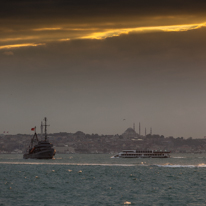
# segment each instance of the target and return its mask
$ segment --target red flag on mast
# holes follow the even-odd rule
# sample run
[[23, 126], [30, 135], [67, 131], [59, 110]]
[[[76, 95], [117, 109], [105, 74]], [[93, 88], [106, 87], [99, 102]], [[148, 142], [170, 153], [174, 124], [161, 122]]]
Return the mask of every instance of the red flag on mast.
[[35, 131], [35, 127], [30, 129], [32, 130], [30, 131]]

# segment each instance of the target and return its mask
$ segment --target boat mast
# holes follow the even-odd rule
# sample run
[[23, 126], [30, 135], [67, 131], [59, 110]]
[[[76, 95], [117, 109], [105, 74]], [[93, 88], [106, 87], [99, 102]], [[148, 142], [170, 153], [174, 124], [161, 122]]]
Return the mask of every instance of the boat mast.
[[43, 137], [43, 122], [41, 120], [41, 127], [40, 125], [41, 131], [41, 140]]
[[47, 126], [50, 126], [48, 125], [47, 124], [47, 118], [46, 117], [44, 118], [45, 122], [45, 126], [44, 124], [45, 128], [45, 141], [47, 141]]
[[34, 144], [36, 138], [37, 143], [39, 141], [36, 133], [36, 126], [33, 128], [32, 129], [34, 132], [33, 139], [32, 137], [30, 147], [33, 147], [33, 142]]

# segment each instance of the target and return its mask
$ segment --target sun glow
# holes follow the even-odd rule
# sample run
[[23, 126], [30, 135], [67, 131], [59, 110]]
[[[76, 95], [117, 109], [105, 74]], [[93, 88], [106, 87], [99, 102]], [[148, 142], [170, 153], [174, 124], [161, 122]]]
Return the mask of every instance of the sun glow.
[[0, 39], [0, 42], [16, 41], [29, 40], [37, 39], [40, 37], [32, 36], [26, 36], [28, 37], [23, 37], [9, 38]]
[[7, 49], [14, 48], [25, 47], [29, 47], [34, 46], [32, 47], [36, 46], [45, 45], [44, 43], [40, 43], [36, 44], [32, 43], [28, 43], [26, 44], [20, 44], [8, 45], [0, 46], [0, 49]]
[[34, 31], [49, 31], [62, 30], [62, 28], [39, 28], [35, 29], [31, 29]]
[[[81, 28], [74, 27], [69, 29], [69, 26], [65, 27], [46, 28], [32, 29], [32, 34], [26, 35], [22, 38], [22, 33], [17, 33], [13, 34], [14, 37], [7, 38], [5, 34], [5, 38], [1, 38], [0, 42], [10, 42], [8, 45], [0, 45], [0, 49], [5, 49], [25, 47], [38, 46], [45, 45], [47, 42], [68, 41], [76, 39], [105, 39], [111, 37], [119, 36], [123, 34], [128, 34], [134, 32], [138, 33], [157, 32], [180, 32], [192, 30], [201, 28], [206, 26], [206, 22], [203, 23], [195, 24], [176, 25], [168, 26], [136, 27], [128, 28], [109, 28], [103, 27], [99, 28], [95, 27]], [[29, 41], [31, 43], [25, 43], [25, 40]], [[43, 43], [37, 43], [38, 40]], [[11, 42], [14, 42], [13, 45]], [[58, 30], [58, 32], [55, 31]]]
[[203, 23], [199, 24], [193, 24], [183, 25], [165, 26], [147, 27], [130, 28], [120, 29], [111, 29], [100, 32], [96, 32], [91, 34], [90, 35], [81, 37], [83, 39], [104, 39], [110, 37], [119, 36], [122, 34], [128, 34], [132, 32], [152, 32], [156, 31], [169, 32], [179, 32], [192, 30], [201, 28], [206, 26], [206, 23]]

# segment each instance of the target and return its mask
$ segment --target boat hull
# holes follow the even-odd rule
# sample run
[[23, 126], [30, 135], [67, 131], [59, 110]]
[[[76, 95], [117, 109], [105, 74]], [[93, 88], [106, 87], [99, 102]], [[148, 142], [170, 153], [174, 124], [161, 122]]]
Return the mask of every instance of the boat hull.
[[[45, 123], [44, 125], [41, 122], [41, 129], [43, 129], [43, 125], [45, 127], [45, 135], [44, 140], [39, 140], [36, 132], [36, 127], [31, 129], [34, 130], [35, 130], [35, 132], [31, 140], [31, 142], [27, 151], [23, 156], [24, 159], [52, 159], [54, 156], [56, 152], [57, 151], [53, 148], [53, 144], [51, 144], [48, 140], [47, 133], [47, 129], [46, 129], [48, 125], [47, 124], [47, 119], [45, 116], [44, 121], [45, 119]], [[33, 144], [36, 143], [36, 145]]]
[[49, 151], [42, 151], [34, 153], [29, 154], [29, 153], [23, 155], [23, 158], [26, 159], [52, 159], [54, 157], [55, 153], [55, 151], [53, 150]]

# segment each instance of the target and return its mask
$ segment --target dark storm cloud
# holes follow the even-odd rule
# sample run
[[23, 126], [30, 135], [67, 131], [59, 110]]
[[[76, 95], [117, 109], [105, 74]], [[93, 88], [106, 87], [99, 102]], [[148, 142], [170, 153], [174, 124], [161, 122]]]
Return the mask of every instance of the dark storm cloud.
[[132, 0], [118, 0], [114, 1], [108, 0], [89, 0], [85, 1], [81, 0], [70, 1], [60, 0], [56, 1], [52, 0], [45, 0], [41, 1], [33, 0], [22, 0], [18, 1], [3, 1], [1, 4], [1, 10], [0, 17], [8, 17], [10, 18], [18, 16], [19, 17], [30, 17], [34, 16], [38, 18], [42, 18], [43, 17], [48, 18], [56, 16], [60, 17], [64, 16], [73, 17], [89, 16], [87, 17], [102, 16], [112, 16], [119, 15], [117, 16], [147, 15], [162, 14], [166, 15], [171, 14], [176, 14], [180, 15], [187, 14], [196, 14], [205, 13], [206, 2], [202, 0], [179, 1], [175, 0], [169, 1], [160, 0], [156, 1], [150, 0], [140, 0], [136, 1]]
[[[193, 1], [179, 1], [175, 0], [171, 1], [159, 0], [160, 1], [148, 0], [137, 0], [139, 1], [129, 0], [125, 1], [121, 0], [112, 1], [108, 0], [93, 0], [85, 1], [81, 0], [69, 1], [65, 1], [61, 0], [57, 1], [48, 0], [40, 1], [21, 1], [5, 1], [1, 3], [0, 14], [1, 24], [8, 23], [12, 25], [12, 20], [14, 28], [18, 27], [19, 29], [23, 29], [21, 24], [17, 22], [22, 21], [29, 27], [33, 25], [39, 26], [49, 22], [54, 25], [65, 23], [76, 24], [93, 24], [97, 23], [100, 25], [103, 23], [119, 24], [119, 28], [122, 24], [126, 23], [131, 26], [129, 21], [134, 22], [138, 20], [139, 21], [138, 25], [143, 26], [146, 18], [156, 17], [154, 18], [167, 17], [169, 24], [174, 23], [174, 17], [177, 15], [180, 23], [187, 23], [184, 16], [190, 17], [190, 21], [201, 20], [205, 16], [206, 2], [201, 0]], [[157, 24], [157, 19], [154, 20]], [[166, 23], [161, 22], [162, 25]]]
[[[117, 36], [123, 33], [128, 33], [133, 30], [145, 31], [148, 27], [152, 30], [156, 29], [151, 27], [160, 26], [181, 25], [190, 24], [185, 28], [174, 28], [178, 31], [182, 30], [196, 29], [205, 26], [205, 13], [206, 3], [203, 1], [187, 1], [186, 3], [182, 1], [153, 1], [149, 0], [131, 1], [98, 1], [94, 0], [84, 1], [76, 0], [78, 1], [23, 1], [5, 1], [1, 3], [0, 12], [0, 49], [9, 49], [15, 47], [35, 46], [44, 44], [48, 42], [57, 41], [61, 41], [85, 38], [94, 39], [92, 38], [100, 39], [112, 36]], [[157, 28], [164, 30], [169, 30], [166, 28]]]

